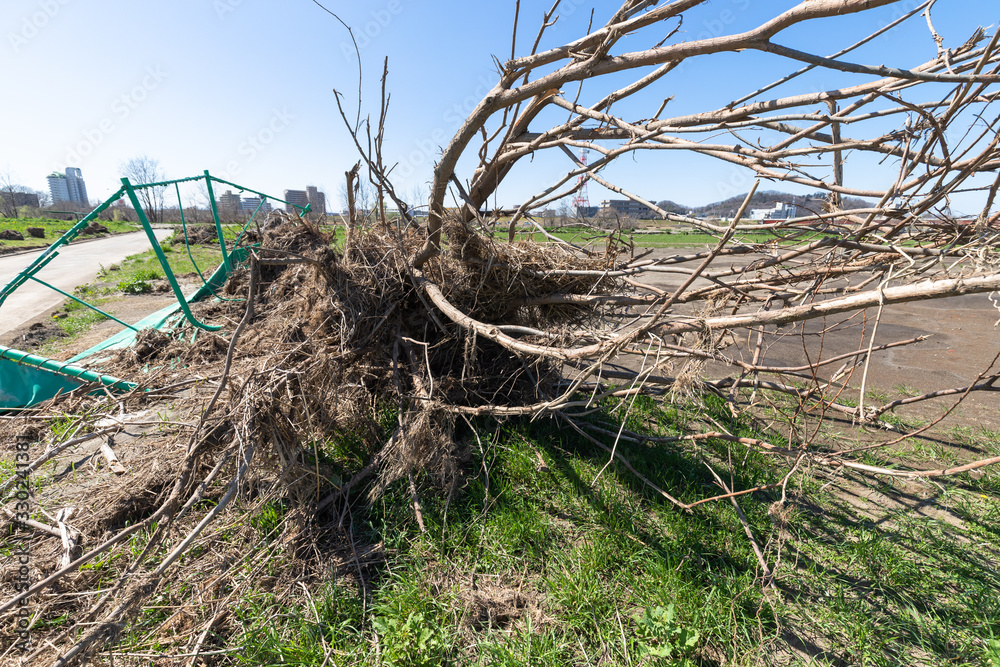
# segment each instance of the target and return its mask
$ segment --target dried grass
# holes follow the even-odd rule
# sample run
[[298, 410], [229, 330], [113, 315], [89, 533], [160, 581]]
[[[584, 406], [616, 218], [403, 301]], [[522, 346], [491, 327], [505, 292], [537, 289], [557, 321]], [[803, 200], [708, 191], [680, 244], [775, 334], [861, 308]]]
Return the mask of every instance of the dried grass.
[[[366, 482], [370, 499], [415, 472], [440, 488], [455, 488], [462, 478], [463, 452], [454, 437], [454, 415], [447, 406], [516, 406], [535, 402], [558, 380], [557, 368], [544, 361], [527, 362], [493, 342], [465, 334], [426, 305], [411, 275], [407, 259], [419, 249], [419, 238], [385, 227], [358, 231], [347, 258], [330, 248], [330, 239], [302, 220], [267, 228], [253, 267], [233, 272], [223, 291], [228, 295], [252, 296], [252, 306], [240, 299], [193, 304], [197, 318], [228, 324], [237, 334], [145, 331], [103, 369], [151, 387], [173, 385], [183, 388], [167, 394], [137, 390], [123, 397], [89, 396], [82, 389], [39, 407], [43, 413], [68, 415], [39, 430], [35, 418], [3, 422], [0, 429], [33, 440], [33, 452], [60, 441], [68, 418], [80, 434], [117, 418], [124, 422], [118, 445], [129, 472], [121, 477], [111, 473], [98, 457], [99, 438], [52, 463], [76, 474], [43, 476], [34, 502], [49, 511], [68, 506], [81, 508], [72, 524], [81, 534], [74, 560], [112, 539], [127, 538], [76, 563], [32, 600], [40, 620], [73, 619], [33, 632], [38, 644], [30, 662], [49, 663], [59, 654], [69, 662], [89, 660], [128, 633], [131, 648], [156, 645], [168, 654], [198, 652], [210, 629], [217, 637], [236, 632], [226, 608], [234, 597], [251, 589], [278, 592], [335, 567], [364, 587], [366, 575], [357, 551], [372, 552], [371, 546], [353, 544], [341, 526], [352, 487]], [[597, 317], [586, 305], [513, 309], [512, 298], [559, 293], [592, 294], [619, 287], [608, 278], [542, 275], [553, 268], [597, 269], [606, 259], [580, 258], [553, 245], [498, 244], [455, 222], [450, 227], [450, 249], [427, 267], [456, 304], [481, 321], [528, 326]], [[33, 583], [56, 573], [63, 552], [61, 540], [41, 531], [33, 535]], [[316, 453], [337, 437], [364, 443], [366, 466], [353, 468]], [[503, 617], [520, 614], [517, 601], [476, 600], [468, 601], [489, 624], [499, 603]], [[179, 543], [184, 553], [172, 566], [162, 565]], [[9, 608], [0, 619], [8, 629], [15, 610]], [[1, 585], [12, 586], [12, 570], [0, 575]], [[394, 427], [385, 419], [395, 412]]]

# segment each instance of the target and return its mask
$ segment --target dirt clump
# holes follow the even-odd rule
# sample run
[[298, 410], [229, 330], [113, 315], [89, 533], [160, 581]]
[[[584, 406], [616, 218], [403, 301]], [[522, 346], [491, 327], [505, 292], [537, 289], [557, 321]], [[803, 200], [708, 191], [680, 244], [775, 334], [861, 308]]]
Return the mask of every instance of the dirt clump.
[[[203, 224], [188, 225], [186, 229], [187, 242], [194, 245], [216, 243], [218, 242], [217, 231], [213, 225]], [[183, 245], [185, 242], [185, 229], [181, 226], [174, 226], [174, 234], [170, 241], [171, 245]]]
[[65, 337], [67, 335], [63, 329], [55, 322], [35, 322], [29, 326], [21, 333], [10, 340], [10, 345], [25, 351], [32, 351], [38, 349], [50, 341]]
[[97, 222], [91, 222], [79, 233], [84, 236], [89, 236], [101, 234], [109, 234], [111, 230]]

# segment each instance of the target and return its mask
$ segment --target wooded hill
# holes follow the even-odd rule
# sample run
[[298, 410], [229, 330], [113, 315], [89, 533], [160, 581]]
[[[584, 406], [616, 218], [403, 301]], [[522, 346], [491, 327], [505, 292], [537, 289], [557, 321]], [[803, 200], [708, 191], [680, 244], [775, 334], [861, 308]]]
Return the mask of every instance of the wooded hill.
[[[741, 193], [730, 198], [699, 207], [686, 206], [669, 200], [657, 201], [657, 206], [672, 213], [676, 213], [686, 215], [690, 213], [697, 217], [722, 218], [732, 218], [746, 198], [747, 193]], [[767, 190], [755, 193], [750, 204], [750, 208], [765, 208], [781, 202], [801, 207], [808, 211], [822, 211], [822, 202], [826, 197], [825, 193], [819, 192], [809, 195], [795, 195], [783, 192]], [[854, 209], [870, 207], [872, 203], [860, 198], [846, 197], [842, 198], [841, 207], [845, 209]]]

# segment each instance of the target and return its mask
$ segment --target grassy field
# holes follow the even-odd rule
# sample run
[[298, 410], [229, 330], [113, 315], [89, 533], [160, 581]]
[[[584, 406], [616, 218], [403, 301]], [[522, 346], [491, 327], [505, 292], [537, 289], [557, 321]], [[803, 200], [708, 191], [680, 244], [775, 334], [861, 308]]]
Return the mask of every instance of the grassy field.
[[[503, 423], [480, 421], [459, 429], [456, 437], [466, 456], [462, 479], [454, 489], [438, 489], [428, 477], [417, 480], [426, 532], [417, 526], [409, 487], [401, 481], [374, 503], [355, 502], [350, 517], [351, 549], [362, 554], [376, 547], [382, 558], [332, 567], [326, 577], [295, 589], [302, 594], [280, 599], [256, 586], [232, 605], [235, 633], [218, 641], [235, 648], [222, 664], [265, 665], [660, 665], [679, 667], [726, 665], [997, 665], [1000, 661], [1000, 552], [1000, 478], [995, 471], [977, 479], [959, 478], [922, 489], [939, 519], [900, 505], [873, 516], [860, 515], [849, 501], [852, 492], [879, 493], [890, 499], [910, 497], [915, 489], [881, 482], [867, 488], [855, 479], [804, 475], [788, 488], [788, 504], [779, 504], [780, 491], [741, 497], [739, 503], [775, 575], [770, 587], [733, 507], [725, 502], [703, 505], [688, 513], [671, 506], [597, 447], [554, 422], [515, 420]], [[644, 476], [688, 502], [719, 493], [708, 465], [739, 488], [777, 481], [778, 472], [765, 457], [709, 441], [703, 450], [622, 442], [618, 449]], [[763, 435], [731, 417], [710, 397], [679, 408], [639, 399], [627, 420], [629, 427], [660, 435], [673, 434], [709, 415], [737, 435]], [[348, 472], [362, 465], [365, 450], [355, 437], [329, 441], [319, 450], [323, 463]], [[148, 634], [163, 621], [163, 610], [150, 609], [119, 648], [122, 656], [155, 653]], [[273, 545], [288, 510], [278, 499], [250, 520], [264, 543]], [[1000, 454], [1000, 433], [969, 432], [966, 443]], [[281, 577], [282, 571], [259, 572], [251, 558], [241, 576], [255, 579]], [[613, 424], [618, 411], [610, 404], [591, 421]], [[726, 462], [738, 457], [746, 465], [729, 467]]]
[[[259, 582], [285, 573], [260, 571], [251, 558], [234, 578], [253, 581], [231, 605], [231, 630], [213, 640], [227, 648], [213, 658], [223, 665], [635, 665], [678, 667], [736, 665], [948, 665], [1000, 667], [1000, 473], [995, 467], [934, 482], [902, 482], [807, 470], [795, 477], [782, 504], [780, 490], [750, 494], [737, 501], [774, 577], [768, 581], [733, 505], [718, 501], [685, 512], [671, 505], [608, 455], [607, 451], [554, 421], [480, 421], [457, 425], [456, 439], [462, 465], [458, 484], [442, 490], [429, 475], [416, 479], [425, 531], [418, 526], [410, 488], [403, 480], [371, 504], [359, 488], [345, 532], [329, 528], [331, 554], [349, 541], [351, 553], [377, 553], [377, 558], [331, 564], [324, 576], [303, 581], [295, 596], [277, 598]], [[709, 440], [700, 447], [620, 441], [616, 447], [644, 476], [688, 503], [720, 493], [709, 466], [736, 489], [778, 482], [783, 471], [764, 454]], [[625, 420], [628, 428], [655, 436], [674, 435], [712, 420], [739, 437], [776, 437], [730, 415], [716, 398], [704, 395], [676, 405], [638, 398]], [[983, 457], [1000, 455], [1000, 434], [966, 425], [908, 445], [927, 462], [953, 463], [958, 449], [975, 450]], [[161, 277], [162, 269], [150, 251], [108, 268], [80, 294], [101, 300]], [[348, 435], [316, 445], [319, 462], [347, 477], [362, 467], [373, 444]], [[163, 621], [165, 610], [153, 607], [125, 632], [116, 654], [155, 657], [158, 645], [150, 637]], [[290, 507], [278, 497], [250, 521], [263, 546], [275, 550]], [[191, 253], [206, 276], [222, 258], [218, 249], [195, 245]], [[195, 270], [183, 245], [163, 245], [177, 273]], [[610, 428], [621, 421], [622, 406], [611, 402], [588, 420]], [[66, 327], [77, 327], [73, 306]], [[885, 464], [875, 453], [865, 462]], [[699, 235], [691, 245], [712, 243]], [[611, 439], [594, 435], [607, 448]]]
[[[77, 288], [74, 292], [75, 296], [103, 310], [110, 304], [129, 295], [144, 294], [153, 291], [153, 282], [166, 276], [153, 250], [128, 257], [119, 263], [103, 267], [95, 281]], [[54, 355], [61, 347], [69, 344], [94, 325], [107, 319], [104, 315], [68, 298], [54, 320], [65, 336], [49, 343], [39, 350], [44, 355]], [[196, 245], [190, 246], [190, 253], [184, 245], [172, 245], [166, 242], [162, 248], [175, 275], [179, 276], [196, 273], [198, 269], [207, 279], [221, 262], [221, 251], [217, 248]]]
[[[25, 237], [25, 241], [0, 241], [0, 251], [10, 248], [21, 248], [46, 247], [56, 240], [61, 234], [69, 229], [74, 225], [76, 221], [59, 220], [40, 218], [0, 218], [0, 230], [11, 229], [19, 232]], [[128, 222], [115, 222], [102, 220], [98, 222], [108, 228], [111, 233], [121, 233], [139, 230], [139, 226]], [[28, 227], [39, 227], [45, 229], [45, 239], [31, 238], [26, 231]]]
[[[218, 267], [222, 260], [222, 253], [217, 245], [197, 245], [173, 244], [165, 242], [161, 245], [172, 271], [177, 275], [187, 274], [200, 271], [206, 278]], [[104, 268], [98, 277], [98, 281], [115, 283], [120, 291], [128, 291], [124, 288], [130, 284], [165, 277], [162, 267], [153, 249], [130, 257], [120, 263]], [[240, 231], [236, 229], [234, 235]]]

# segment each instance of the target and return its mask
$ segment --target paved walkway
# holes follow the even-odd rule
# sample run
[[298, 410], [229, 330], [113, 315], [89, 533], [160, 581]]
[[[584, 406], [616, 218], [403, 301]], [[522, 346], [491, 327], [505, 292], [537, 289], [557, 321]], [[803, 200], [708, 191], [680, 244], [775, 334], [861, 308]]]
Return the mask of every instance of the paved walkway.
[[[67, 292], [71, 292], [76, 287], [94, 280], [102, 268], [119, 262], [130, 256], [150, 249], [150, 244], [145, 232], [135, 232], [82, 243], [77, 241], [59, 250], [59, 255], [37, 274], [38, 278]], [[0, 307], [0, 337], [35, 317], [61, 305], [65, 297], [36, 282], [30, 280], [15, 291]], [[40, 255], [42, 251], [0, 257], [0, 287], [5, 286]], [[171, 234], [170, 229], [155, 229], [155, 234], [160, 241]]]

